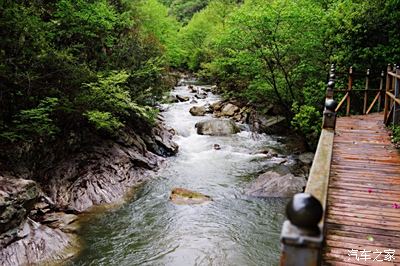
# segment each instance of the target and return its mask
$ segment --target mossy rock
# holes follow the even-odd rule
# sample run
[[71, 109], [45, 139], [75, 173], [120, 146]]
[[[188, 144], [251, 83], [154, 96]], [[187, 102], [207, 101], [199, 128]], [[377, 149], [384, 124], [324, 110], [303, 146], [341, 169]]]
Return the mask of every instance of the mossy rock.
[[173, 203], [178, 204], [200, 204], [207, 203], [212, 201], [212, 199], [210, 196], [197, 192], [182, 188], [174, 188], [171, 192], [171, 194], [169, 198]]

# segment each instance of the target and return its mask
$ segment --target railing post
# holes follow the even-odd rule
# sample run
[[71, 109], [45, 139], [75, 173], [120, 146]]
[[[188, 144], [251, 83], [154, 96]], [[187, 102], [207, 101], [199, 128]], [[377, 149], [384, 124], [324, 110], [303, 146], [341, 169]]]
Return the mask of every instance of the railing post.
[[367, 106], [367, 99], [368, 95], [367, 91], [369, 88], [369, 81], [370, 69], [367, 69], [366, 78], [365, 88], [364, 95], [364, 101], [363, 110], [363, 114], [366, 114]]
[[381, 108], [382, 95], [383, 91], [383, 85], [384, 75], [384, 71], [382, 71], [381, 73], [380, 80], [379, 93], [378, 106], [378, 110], [376, 111], [380, 112]]
[[388, 63], [386, 74], [386, 84], [385, 93], [384, 110], [384, 123], [387, 124], [388, 124], [389, 105], [389, 97], [386, 92], [390, 91], [391, 85], [391, 80], [392, 80], [390, 75], [388, 74], [391, 72], [392, 68], [393, 67], [389, 64]]
[[[394, 100], [393, 115], [393, 125], [395, 125], [399, 124], [400, 120], [400, 105], [395, 101]], [[395, 82], [394, 89], [394, 94], [396, 99], [398, 99], [400, 95], [400, 81], [398, 77], [394, 77], [394, 84]], [[396, 72], [395, 70], [396, 75], [400, 75], [400, 65], [397, 65], [396, 68]]]
[[284, 222], [282, 229], [281, 237], [282, 249], [280, 262], [280, 266], [316, 266], [320, 264], [320, 252], [323, 241], [323, 233], [321, 229], [318, 225], [323, 215], [323, 208], [319, 200], [310, 194], [306, 193], [297, 193], [288, 204], [286, 209], [286, 213], [288, 220]]
[[351, 66], [349, 69], [348, 87], [347, 92], [348, 92], [347, 101], [346, 112], [346, 116], [349, 116], [350, 114], [350, 107], [351, 101], [350, 96], [351, 98], [350, 91], [352, 90], [353, 78], [353, 69]]
[[330, 80], [329, 78], [327, 89], [325, 103], [325, 107], [323, 113], [323, 119], [322, 128], [325, 129], [335, 129], [336, 121], [336, 114], [335, 110], [337, 106], [337, 102], [333, 100], [333, 94], [335, 83], [335, 69], [333, 64], [330, 73]]

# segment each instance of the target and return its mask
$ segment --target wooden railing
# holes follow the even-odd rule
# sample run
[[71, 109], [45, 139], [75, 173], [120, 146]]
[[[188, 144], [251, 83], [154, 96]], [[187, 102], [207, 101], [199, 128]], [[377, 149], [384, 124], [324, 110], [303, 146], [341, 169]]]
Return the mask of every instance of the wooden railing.
[[323, 119], [322, 130], [318, 145], [308, 179], [305, 193], [296, 194], [287, 205], [286, 212], [288, 219], [284, 223], [282, 228], [281, 237], [282, 248], [280, 266], [292, 266], [319, 265], [322, 245], [323, 245], [324, 235], [325, 212], [333, 145], [334, 133], [336, 121], [336, 111], [337, 103], [333, 100], [333, 96], [335, 81], [335, 69], [332, 64], [328, 86], [326, 93], [325, 106], [323, 114]]
[[387, 126], [390, 123], [399, 125], [400, 121], [400, 81], [400, 66], [398, 65], [394, 68], [389, 64], [387, 69], [386, 84], [385, 98], [384, 109], [384, 121]]
[[[398, 124], [400, 119], [400, 69], [398, 65], [394, 71], [389, 64], [386, 73], [386, 83], [384, 92], [384, 71], [380, 76], [379, 87], [376, 89], [370, 89], [370, 71], [367, 70], [365, 81], [365, 86], [362, 90], [353, 88], [353, 69], [350, 68], [348, 79], [347, 88], [335, 90], [335, 86], [336, 74], [334, 65], [332, 65], [326, 91], [325, 106], [323, 114], [323, 120], [322, 129], [316, 152], [306, 186], [305, 193], [297, 193], [289, 202], [286, 209], [287, 220], [283, 224], [281, 235], [281, 246], [282, 244], [280, 266], [313, 266], [320, 265], [321, 261], [321, 252], [324, 239], [325, 219], [325, 214], [328, 191], [329, 180], [337, 113], [346, 101], [346, 108], [345, 115], [350, 115], [351, 109], [350, 110], [352, 93], [356, 91], [361, 91], [363, 95], [362, 108], [362, 114], [369, 114], [377, 103], [376, 111], [380, 112], [382, 97], [385, 96], [384, 107], [384, 121], [387, 125], [390, 122]], [[333, 100], [334, 92], [344, 93], [343, 97], [338, 104]], [[374, 96], [370, 104], [368, 98], [370, 92], [374, 92]]]
[[[350, 67], [348, 74], [347, 89], [335, 89], [335, 92], [344, 93], [344, 95], [340, 101], [335, 111], [339, 112], [344, 105], [346, 105], [345, 115], [349, 116], [351, 112], [351, 100], [355, 93], [358, 92], [363, 94], [363, 107], [360, 114], [369, 114], [372, 110], [379, 112], [381, 111], [382, 98], [384, 97], [384, 121], [386, 125], [393, 123], [398, 124], [400, 119], [400, 110], [399, 112], [400, 104], [399, 92], [400, 76], [400, 66], [394, 67], [388, 65], [386, 72], [386, 80], [384, 71], [381, 72], [379, 80], [379, 86], [376, 88], [371, 88], [370, 84], [371, 76], [368, 68], [365, 75], [365, 86], [361, 89], [357, 89], [353, 87], [355, 79], [355, 75], [352, 67]], [[369, 103], [371, 93], [374, 93], [373, 100]], [[384, 83], [386, 84], [384, 89]]]

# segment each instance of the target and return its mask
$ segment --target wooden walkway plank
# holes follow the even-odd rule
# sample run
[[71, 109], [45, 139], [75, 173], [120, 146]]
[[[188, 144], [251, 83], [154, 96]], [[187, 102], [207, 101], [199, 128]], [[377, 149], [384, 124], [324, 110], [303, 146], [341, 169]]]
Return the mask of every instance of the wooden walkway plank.
[[[365, 116], [338, 117], [335, 134], [327, 202], [325, 241], [322, 257], [322, 265], [400, 265], [400, 154], [391, 143], [389, 133], [383, 126], [383, 114], [373, 114]], [[395, 260], [378, 262], [373, 260], [376, 254], [383, 252], [378, 259], [384, 260], [386, 251], [390, 253], [393, 249]], [[361, 254], [363, 250], [370, 251], [371, 259], [362, 259]], [[358, 260], [354, 257], [348, 256], [352, 249], [357, 250]]]

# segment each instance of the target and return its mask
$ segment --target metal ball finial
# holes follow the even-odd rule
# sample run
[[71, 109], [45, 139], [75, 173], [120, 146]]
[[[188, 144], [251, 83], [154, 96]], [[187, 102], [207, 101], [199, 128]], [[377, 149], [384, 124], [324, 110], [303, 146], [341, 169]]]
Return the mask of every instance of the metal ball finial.
[[338, 105], [336, 101], [332, 99], [326, 99], [325, 104], [326, 109], [330, 111], [334, 112], [337, 106]]
[[292, 224], [297, 226], [301, 228], [310, 229], [316, 229], [323, 215], [323, 208], [319, 200], [310, 194], [306, 193], [298, 193], [291, 199], [287, 205], [286, 209], [286, 213], [287, 217]]

